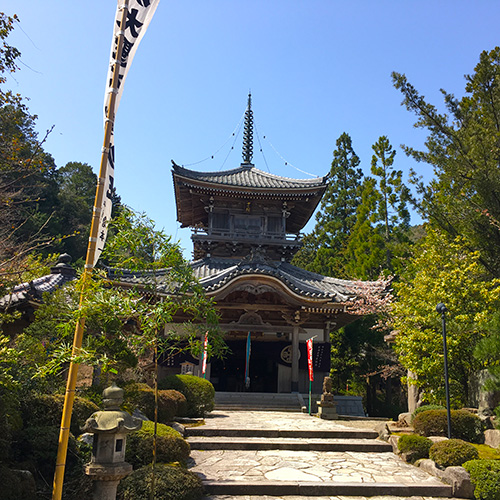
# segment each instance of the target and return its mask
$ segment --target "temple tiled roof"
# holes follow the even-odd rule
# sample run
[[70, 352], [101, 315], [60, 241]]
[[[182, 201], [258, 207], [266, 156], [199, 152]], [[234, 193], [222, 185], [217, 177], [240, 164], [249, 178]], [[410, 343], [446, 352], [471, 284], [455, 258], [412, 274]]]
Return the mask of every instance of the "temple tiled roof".
[[217, 258], [205, 258], [191, 263], [195, 275], [203, 286], [206, 292], [211, 292], [221, 288], [232, 280], [245, 275], [257, 275], [274, 277], [300, 296], [315, 299], [328, 299], [329, 301], [341, 303], [349, 301], [356, 297], [356, 282], [327, 277], [298, 268], [286, 262], [258, 260], [240, 260]]
[[173, 164], [173, 173], [187, 179], [230, 187], [261, 189], [266, 189], [301, 190], [326, 186], [327, 176], [310, 179], [296, 179], [279, 176], [259, 170], [252, 164], [242, 164], [240, 167], [230, 170], [215, 172], [202, 172], [190, 170], [175, 164]]
[[52, 292], [66, 283], [76, 278], [76, 272], [69, 264], [71, 258], [67, 253], [60, 256], [57, 264], [51, 270], [51, 274], [46, 275], [28, 282], [17, 285], [12, 289], [12, 292], [0, 298], [0, 309], [14, 307], [18, 307], [24, 303], [31, 301], [41, 301], [44, 292]]
[[[298, 268], [286, 262], [276, 261], [267, 261], [263, 259], [237, 259], [208, 257], [190, 263], [194, 273], [207, 294], [215, 292], [234, 280], [238, 278], [250, 275], [258, 275], [264, 277], [272, 277], [280, 281], [296, 294], [307, 299], [320, 300], [337, 303], [346, 303], [356, 298], [360, 287], [358, 282], [327, 277]], [[155, 282], [157, 291], [171, 293], [175, 292], [175, 283], [170, 282], [168, 269], [163, 269], [152, 272], [133, 272], [125, 270], [108, 269], [109, 278], [119, 283], [134, 286], [151, 285]], [[371, 284], [366, 282], [365, 287]]]

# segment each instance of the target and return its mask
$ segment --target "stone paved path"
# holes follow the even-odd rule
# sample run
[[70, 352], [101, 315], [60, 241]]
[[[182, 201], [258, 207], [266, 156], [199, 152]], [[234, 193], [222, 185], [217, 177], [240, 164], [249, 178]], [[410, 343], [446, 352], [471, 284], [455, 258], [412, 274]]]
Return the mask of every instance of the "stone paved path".
[[[376, 496], [368, 497], [358, 496], [354, 497], [350, 496], [314, 496], [312, 500], [443, 500], [442, 498], [436, 497], [425, 497], [417, 496], [407, 497], [385, 496]], [[243, 495], [239, 496], [217, 495], [216, 496], [204, 497], [204, 500], [304, 500], [304, 496], [284, 496], [280, 497], [263, 495], [264, 496]], [[447, 500], [464, 500], [462, 499], [450, 498]]]
[[[237, 482], [289, 482], [313, 484], [328, 483], [355, 483], [413, 485], [443, 485], [439, 480], [423, 471], [404, 462], [391, 452], [377, 453], [355, 452], [273, 450], [218, 450], [192, 450], [190, 469], [206, 480], [220, 482], [226, 481]], [[306, 430], [350, 430], [354, 429], [373, 430], [380, 421], [365, 420], [335, 421], [326, 421], [301, 413], [260, 412], [255, 411], [216, 411], [206, 419], [205, 429], [280, 429], [301, 431]], [[211, 500], [302, 500], [306, 497], [294, 496], [212, 495]], [[341, 496], [316, 496], [314, 500], [363, 500], [362, 496], [351, 497]], [[400, 497], [372, 497], [371, 500], [396, 500]], [[424, 497], [410, 497], [416, 500]]]

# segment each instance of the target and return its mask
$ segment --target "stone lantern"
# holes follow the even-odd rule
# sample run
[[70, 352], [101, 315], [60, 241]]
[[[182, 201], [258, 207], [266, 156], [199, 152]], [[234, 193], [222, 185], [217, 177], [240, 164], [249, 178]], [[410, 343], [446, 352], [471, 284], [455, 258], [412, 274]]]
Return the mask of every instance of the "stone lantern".
[[132, 465], [125, 463], [126, 435], [141, 428], [142, 424], [141, 420], [133, 417], [126, 412], [119, 410], [123, 400], [124, 391], [114, 383], [103, 391], [104, 402], [104, 410], [95, 412], [85, 423], [81, 431], [94, 434], [91, 462], [85, 466], [85, 473], [93, 479], [93, 500], [115, 500], [118, 482], [132, 472]]

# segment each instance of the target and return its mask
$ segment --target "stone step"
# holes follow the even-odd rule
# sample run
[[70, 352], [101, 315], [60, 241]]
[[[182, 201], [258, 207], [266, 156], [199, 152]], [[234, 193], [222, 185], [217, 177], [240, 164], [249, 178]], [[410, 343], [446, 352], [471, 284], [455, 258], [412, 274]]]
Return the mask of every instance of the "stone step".
[[320, 496], [355, 496], [366, 497], [377, 496], [422, 497], [452, 497], [452, 489], [450, 485], [421, 483], [409, 484], [387, 483], [374, 483], [310, 482], [278, 481], [254, 481], [204, 480], [203, 482], [207, 495], [230, 495], [241, 496], [246, 495], [297, 496], [309, 497]]
[[302, 404], [299, 398], [298, 394], [282, 393], [251, 393], [215, 392], [215, 409], [224, 410], [251, 410], [253, 409], [263, 411], [301, 411]]
[[381, 441], [369, 439], [331, 439], [319, 438], [315, 439], [293, 438], [274, 438], [256, 437], [252, 438], [216, 437], [198, 437], [189, 437], [188, 440], [192, 450], [283, 450], [306, 451], [347, 452], [358, 452], [369, 453], [392, 452], [392, 447], [388, 443]]
[[[215, 410], [243, 411], [257, 409], [256, 405], [248, 404], [250, 405], [235, 404], [231, 404], [215, 404]], [[296, 413], [300, 411], [299, 405], [292, 407], [288, 406], [270, 405], [265, 406], [259, 406], [258, 409], [260, 411], [265, 411], [272, 412], [270, 411], [294, 412]]]
[[341, 439], [376, 439], [378, 435], [377, 431], [358, 429], [313, 430], [309, 429], [300, 430], [296, 429], [266, 429], [248, 428], [244, 429], [226, 428], [208, 428], [202, 426], [198, 427], [185, 428], [187, 437], [196, 436], [201, 436], [212, 437], [216, 436], [225, 437], [254, 437], [277, 438], [318, 438]]

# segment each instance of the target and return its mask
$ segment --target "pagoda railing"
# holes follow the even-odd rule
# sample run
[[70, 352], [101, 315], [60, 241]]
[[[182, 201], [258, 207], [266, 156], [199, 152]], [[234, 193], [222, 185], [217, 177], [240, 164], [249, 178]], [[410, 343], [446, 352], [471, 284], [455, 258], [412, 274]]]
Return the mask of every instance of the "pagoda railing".
[[287, 244], [285, 245], [295, 244], [299, 245], [302, 238], [302, 233], [294, 234], [288, 234], [272, 232], [256, 231], [255, 232], [246, 230], [244, 231], [221, 229], [193, 228], [192, 239], [202, 240], [215, 239], [221, 241], [247, 241], [264, 242], [274, 244]]

